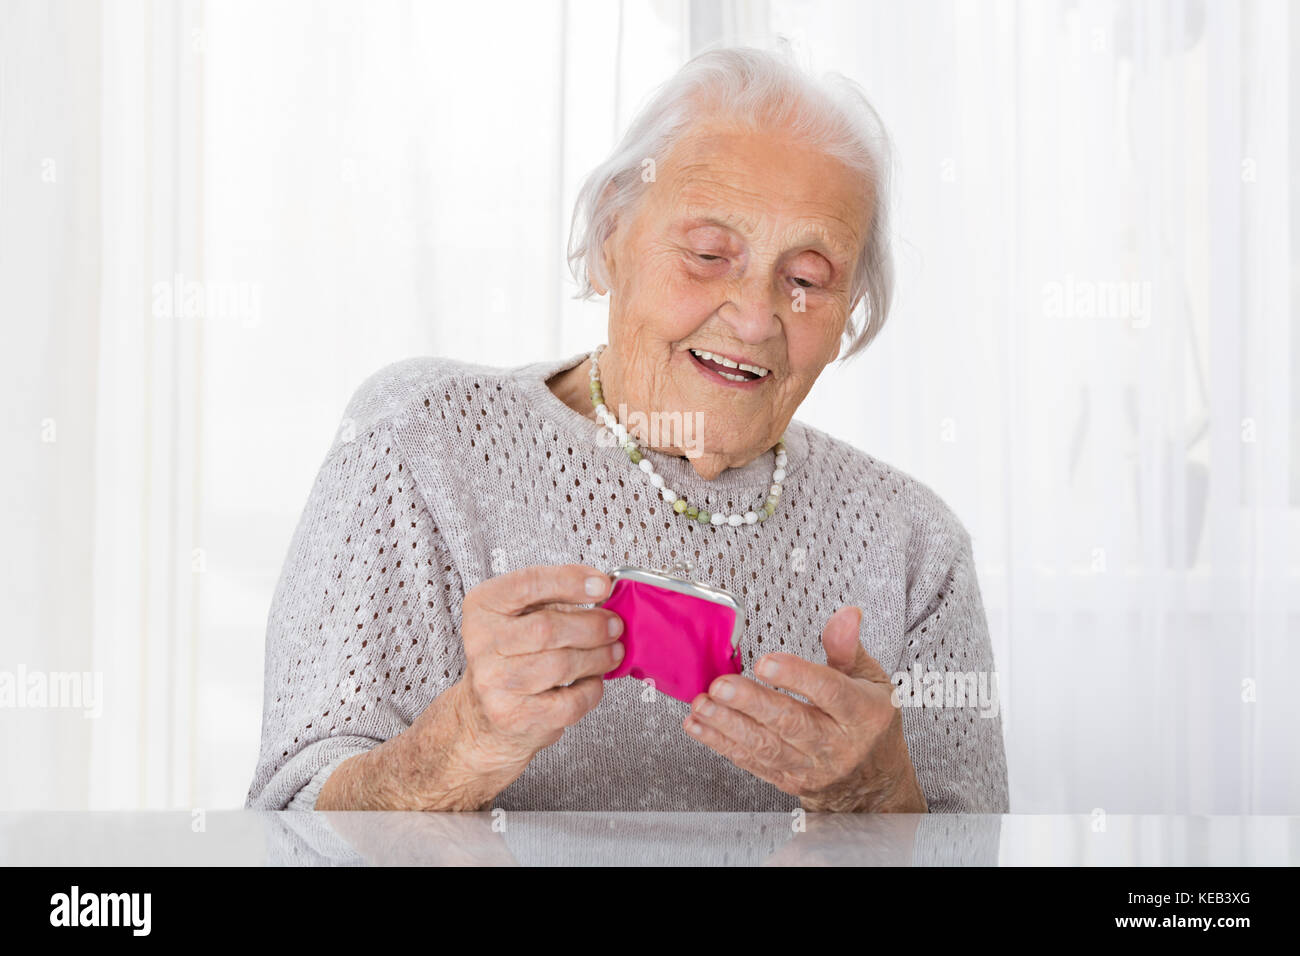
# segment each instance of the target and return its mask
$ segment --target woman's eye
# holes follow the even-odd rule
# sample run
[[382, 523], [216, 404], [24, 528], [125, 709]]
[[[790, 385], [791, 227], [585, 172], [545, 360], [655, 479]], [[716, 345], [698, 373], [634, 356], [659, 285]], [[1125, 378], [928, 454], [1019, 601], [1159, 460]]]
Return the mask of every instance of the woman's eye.
[[813, 288], [816, 283], [801, 277], [794, 277], [793, 281], [798, 284], [803, 288]]
[[723, 257], [717, 255], [697, 253], [697, 257], [705, 261], [721, 261]]

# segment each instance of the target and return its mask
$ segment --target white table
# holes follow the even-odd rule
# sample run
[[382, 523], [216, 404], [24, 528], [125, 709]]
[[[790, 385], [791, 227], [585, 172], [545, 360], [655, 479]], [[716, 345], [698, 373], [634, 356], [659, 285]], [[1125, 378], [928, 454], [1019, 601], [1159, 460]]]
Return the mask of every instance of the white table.
[[1081, 815], [806, 815], [803, 832], [796, 832], [794, 816], [778, 813], [582, 813], [502, 811], [468, 814], [226, 811], [82, 812], [0, 812], [0, 865], [85, 866], [359, 865], [450, 864], [551, 865], [823, 865], [1293, 866], [1300, 862], [1300, 816], [1107, 816], [1104, 821]]

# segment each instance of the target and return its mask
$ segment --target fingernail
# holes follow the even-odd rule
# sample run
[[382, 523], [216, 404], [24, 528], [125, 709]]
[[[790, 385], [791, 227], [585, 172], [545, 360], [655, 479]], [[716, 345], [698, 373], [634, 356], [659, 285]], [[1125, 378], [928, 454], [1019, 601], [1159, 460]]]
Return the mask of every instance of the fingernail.
[[621, 641], [616, 641], [612, 646], [612, 651], [613, 657], [616, 662], [621, 661], [625, 655], [625, 647]]
[[766, 678], [773, 678], [777, 675], [779, 668], [775, 661], [768, 659], [764, 659], [757, 666], [756, 671], [759, 676]]
[[701, 701], [697, 708], [697, 712], [702, 716], [707, 717], [711, 717], [716, 710], [716, 706], [707, 700]]
[[701, 731], [699, 725], [692, 721], [691, 721], [686, 724], [686, 728], [688, 732], [694, 735], [699, 735]]
[[724, 701], [732, 700], [736, 691], [730, 682], [721, 682], [713, 692], [712, 696]]
[[624, 625], [620, 617], [616, 613], [608, 619], [608, 633], [610, 637], [615, 637], [622, 633]]
[[585, 585], [585, 590], [587, 594], [594, 597], [602, 595], [605, 591], [606, 587], [604, 580], [595, 576], [586, 578]]

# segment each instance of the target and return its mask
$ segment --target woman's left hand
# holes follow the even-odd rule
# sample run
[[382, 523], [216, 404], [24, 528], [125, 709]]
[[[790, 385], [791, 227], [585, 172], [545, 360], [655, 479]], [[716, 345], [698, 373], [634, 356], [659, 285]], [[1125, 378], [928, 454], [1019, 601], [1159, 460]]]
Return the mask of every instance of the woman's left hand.
[[763, 681], [806, 698], [808, 704], [738, 674], [715, 679], [707, 694], [698, 695], [683, 725], [688, 733], [743, 769], [798, 797], [807, 811], [876, 812], [927, 812], [927, 806], [902, 733], [901, 709], [892, 703], [893, 686], [882, 668], [859, 644], [860, 609], [846, 606], [830, 617], [822, 635], [829, 665], [816, 664], [789, 653], [771, 653], [759, 659], [754, 670]]

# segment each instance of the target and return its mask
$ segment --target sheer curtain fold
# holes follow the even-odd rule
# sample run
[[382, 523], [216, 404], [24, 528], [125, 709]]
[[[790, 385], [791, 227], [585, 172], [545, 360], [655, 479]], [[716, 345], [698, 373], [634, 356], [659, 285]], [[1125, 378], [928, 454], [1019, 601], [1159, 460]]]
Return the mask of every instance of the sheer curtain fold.
[[203, 627], [201, 593], [207, 558], [200, 542], [204, 486], [200, 387], [204, 376], [203, 330], [207, 301], [202, 242], [202, 41], [200, 4], [134, 2], [104, 8], [100, 36], [99, 136], [102, 192], [100, 198], [98, 345], [94, 487], [92, 664], [105, 677], [106, 707], [91, 729], [90, 807], [197, 806], [196, 770], [201, 758], [197, 706], [202, 693], [198, 667]]

